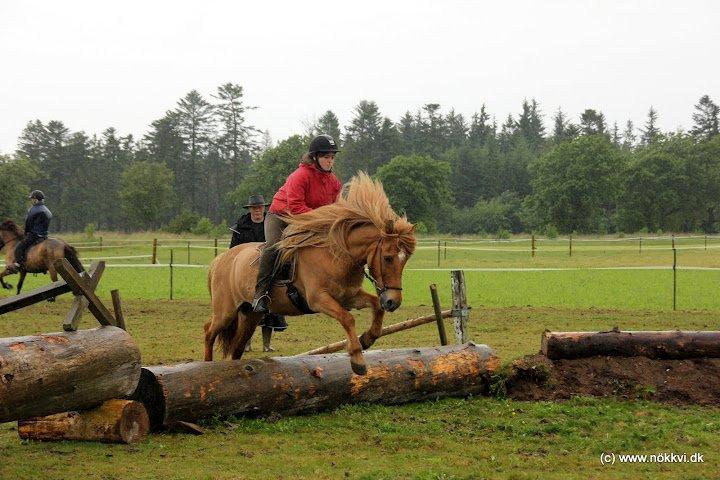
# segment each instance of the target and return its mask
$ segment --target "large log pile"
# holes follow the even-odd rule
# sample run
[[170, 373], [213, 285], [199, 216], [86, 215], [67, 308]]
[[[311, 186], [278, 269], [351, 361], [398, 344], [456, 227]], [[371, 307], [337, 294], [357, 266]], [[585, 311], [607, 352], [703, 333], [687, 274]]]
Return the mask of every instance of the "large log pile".
[[152, 429], [170, 425], [178, 421], [193, 421], [214, 416], [305, 413], [329, 409], [345, 403], [372, 403], [393, 404], [452, 396], [463, 396], [483, 393], [487, 391], [489, 375], [498, 368], [499, 361], [493, 350], [486, 346], [470, 343], [455, 346], [370, 351], [366, 353], [368, 375], [358, 376], [351, 371], [346, 354], [308, 355], [239, 361], [194, 362], [172, 366], [158, 366], [143, 368], [139, 387], [133, 398], [141, 400], [148, 410]]
[[616, 329], [605, 332], [543, 332], [541, 350], [544, 355], [551, 359], [573, 359], [597, 356], [645, 357], [653, 359], [683, 359], [713, 357], [720, 357], [720, 331], [622, 331]]
[[106, 326], [95, 329], [0, 339], [0, 423], [63, 412], [91, 409], [109, 399], [126, 397], [136, 389], [140, 375], [140, 353], [131, 336], [119, 327]]

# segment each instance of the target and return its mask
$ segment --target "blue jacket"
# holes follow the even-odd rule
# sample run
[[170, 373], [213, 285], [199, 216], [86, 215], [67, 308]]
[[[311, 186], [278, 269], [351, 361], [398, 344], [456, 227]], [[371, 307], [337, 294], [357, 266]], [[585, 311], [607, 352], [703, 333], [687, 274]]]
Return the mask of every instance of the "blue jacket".
[[29, 208], [25, 224], [25, 234], [31, 233], [43, 237], [48, 237], [48, 232], [49, 224], [52, 217], [52, 213], [43, 203], [39, 203]]

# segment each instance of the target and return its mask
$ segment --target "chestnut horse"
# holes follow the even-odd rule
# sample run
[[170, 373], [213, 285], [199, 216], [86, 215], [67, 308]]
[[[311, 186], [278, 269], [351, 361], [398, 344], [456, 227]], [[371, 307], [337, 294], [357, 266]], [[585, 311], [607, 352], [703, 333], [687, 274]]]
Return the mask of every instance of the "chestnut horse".
[[[312, 311], [323, 313], [338, 320], [346, 332], [352, 371], [364, 376], [366, 368], [362, 350], [370, 347], [381, 334], [384, 311], [393, 311], [400, 306], [402, 299], [402, 273], [405, 265], [415, 248], [414, 226], [393, 211], [381, 184], [361, 173], [350, 181], [348, 187], [336, 202], [303, 214], [287, 217], [288, 225], [278, 246], [282, 250], [281, 263], [295, 258], [295, 271], [293, 284], [304, 298]], [[258, 268], [259, 243], [246, 243], [225, 252], [212, 262], [208, 276], [208, 283], [212, 299], [212, 316], [205, 324], [205, 360], [212, 360], [214, 341], [219, 334], [224, 354], [231, 354], [233, 359], [241, 358], [246, 343], [251, 337], [262, 316], [240, 307], [253, 299]], [[303, 314], [287, 297], [286, 287], [274, 285], [271, 291], [270, 312], [294, 316]], [[373, 318], [370, 328], [358, 338], [354, 319], [349, 309], [372, 308]], [[366, 264], [378, 296], [362, 290]]]
[[[85, 271], [77, 255], [77, 251], [71, 246], [62, 240], [53, 238], [49, 238], [30, 247], [26, 254], [25, 270], [21, 270], [17, 288], [17, 295], [20, 292], [27, 273], [49, 273], [53, 282], [57, 281], [58, 276], [53, 264], [54, 260], [65, 257], [78, 272]], [[0, 285], [4, 288], [9, 290], [13, 286], [3, 281], [5, 276], [16, 273], [9, 268], [15, 261], [15, 247], [24, 236], [15, 222], [11, 220], [5, 220], [0, 225], [0, 250], [5, 249], [5, 270], [0, 273]]]

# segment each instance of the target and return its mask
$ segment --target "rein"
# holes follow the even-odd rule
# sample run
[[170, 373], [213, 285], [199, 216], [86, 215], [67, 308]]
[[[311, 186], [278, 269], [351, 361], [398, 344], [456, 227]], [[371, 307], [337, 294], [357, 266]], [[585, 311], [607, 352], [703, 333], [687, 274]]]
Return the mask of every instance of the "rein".
[[372, 268], [372, 264], [381, 250], [382, 244], [385, 236], [397, 236], [397, 234], [391, 234], [387, 235], [382, 235], [378, 241], [369, 266], [368, 265], [368, 270], [363, 269], [364, 275], [374, 286], [378, 297], [388, 290], [395, 290], [402, 291], [401, 287], [390, 286], [383, 284], [384, 270], [384, 262], [380, 259], [380, 283], [367, 271]]

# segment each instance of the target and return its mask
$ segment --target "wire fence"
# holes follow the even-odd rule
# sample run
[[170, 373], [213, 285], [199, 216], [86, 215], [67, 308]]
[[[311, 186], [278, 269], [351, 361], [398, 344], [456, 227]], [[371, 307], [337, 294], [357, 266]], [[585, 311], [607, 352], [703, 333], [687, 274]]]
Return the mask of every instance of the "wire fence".
[[[676, 305], [677, 271], [720, 272], [720, 257], [713, 254], [720, 249], [720, 235], [685, 235], [637, 236], [618, 238], [541, 238], [532, 236], [504, 239], [463, 238], [445, 237], [419, 238], [417, 249], [406, 268], [406, 272], [446, 272], [456, 269], [462, 269], [468, 272], [512, 272], [525, 273], [538, 272], [673, 271], [673, 305]], [[158, 269], [167, 271], [168, 297], [175, 298], [174, 286], [176, 270], [205, 270], [214, 257], [228, 250], [230, 238], [161, 238], [123, 239], [115, 237], [106, 243], [100, 238], [93, 240], [80, 240], [71, 244], [81, 253], [81, 260], [88, 264], [92, 261], [105, 260], [109, 269]], [[198, 288], [205, 288], [205, 280], [203, 275], [197, 277]], [[155, 282], [164, 282], [161, 275]], [[678, 262], [679, 253], [682, 263]]]

